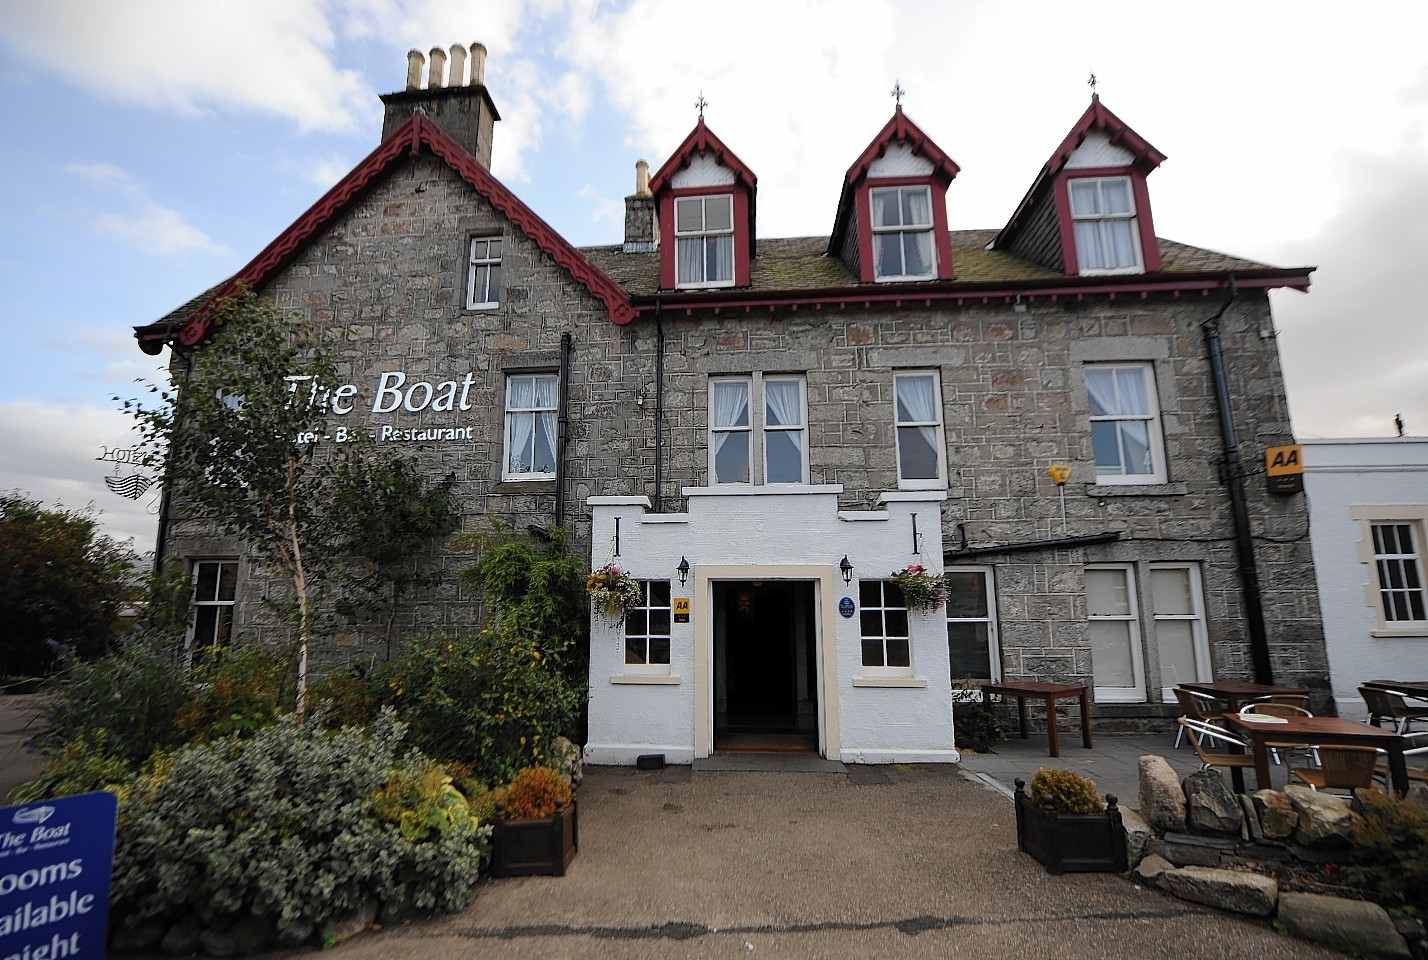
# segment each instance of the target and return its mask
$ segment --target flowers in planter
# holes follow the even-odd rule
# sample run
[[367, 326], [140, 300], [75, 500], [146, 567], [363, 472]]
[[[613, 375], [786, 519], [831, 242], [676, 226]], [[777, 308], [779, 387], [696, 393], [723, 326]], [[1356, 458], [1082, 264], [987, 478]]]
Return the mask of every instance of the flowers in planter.
[[925, 566], [914, 563], [892, 573], [890, 579], [901, 591], [908, 608], [917, 610], [932, 609], [946, 602], [948, 594], [945, 579], [928, 572]]
[[638, 581], [613, 563], [609, 563], [589, 573], [586, 588], [597, 614], [612, 622], [622, 621], [629, 610], [638, 605], [642, 598], [642, 587]]

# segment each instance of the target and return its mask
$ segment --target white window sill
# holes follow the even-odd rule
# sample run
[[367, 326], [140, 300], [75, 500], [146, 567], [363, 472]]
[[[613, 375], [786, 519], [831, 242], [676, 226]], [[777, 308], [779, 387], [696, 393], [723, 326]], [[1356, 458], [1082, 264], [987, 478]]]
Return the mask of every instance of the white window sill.
[[925, 688], [929, 685], [927, 679], [909, 676], [864, 676], [852, 678], [852, 686], [856, 687], [879, 688]]
[[500, 307], [500, 302], [486, 302], [482, 303], [468, 303], [465, 309], [472, 311], [483, 311], [496, 309]]
[[1370, 636], [1374, 638], [1395, 639], [1421, 639], [1428, 638], [1428, 626], [1414, 626], [1397, 629], [1380, 629], [1371, 631]]
[[676, 289], [683, 291], [692, 291], [718, 289], [732, 288], [735, 284], [735, 280], [731, 279], [726, 281], [721, 281], [706, 283], [676, 283]]
[[610, 676], [610, 684], [659, 685], [677, 685], [682, 681], [678, 675], [666, 674], [652, 674], [618, 674]]

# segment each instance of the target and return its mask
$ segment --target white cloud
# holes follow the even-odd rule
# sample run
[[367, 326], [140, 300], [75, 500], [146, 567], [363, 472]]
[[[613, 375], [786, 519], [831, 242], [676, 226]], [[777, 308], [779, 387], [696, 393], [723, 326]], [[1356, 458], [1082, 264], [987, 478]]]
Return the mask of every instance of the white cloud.
[[164, 254], [197, 251], [223, 255], [230, 251], [213, 241], [207, 234], [186, 222], [179, 212], [155, 203], [140, 185], [125, 171], [111, 164], [67, 164], [64, 169], [121, 200], [129, 209], [123, 213], [108, 212], [87, 215], [94, 229], [104, 235], [146, 252]]

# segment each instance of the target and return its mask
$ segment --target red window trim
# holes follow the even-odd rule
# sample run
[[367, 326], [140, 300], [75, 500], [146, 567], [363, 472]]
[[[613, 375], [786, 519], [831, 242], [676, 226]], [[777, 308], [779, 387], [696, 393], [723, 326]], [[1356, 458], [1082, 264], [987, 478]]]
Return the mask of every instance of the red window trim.
[[731, 194], [733, 198], [734, 276], [734, 287], [748, 287], [751, 283], [749, 220], [749, 194], [739, 183], [669, 189], [661, 193], [659, 201], [659, 214], [661, 261], [660, 288], [672, 290], [677, 289], [674, 204], [676, 198], [725, 195]]
[[858, 244], [861, 281], [869, 283], [879, 282], [875, 274], [870, 194], [872, 188], [921, 185], [929, 187], [933, 220], [932, 225], [936, 266], [935, 280], [954, 280], [952, 254], [946, 204], [947, 181], [934, 176], [906, 176], [908, 177], [865, 178], [858, 183], [855, 192], [855, 215], [859, 230]]
[[1076, 179], [1092, 179], [1112, 177], [1127, 177], [1130, 181], [1134, 198], [1143, 272], [1154, 273], [1162, 270], [1162, 257], [1155, 234], [1145, 173], [1133, 167], [1094, 167], [1090, 168], [1063, 168], [1056, 176], [1054, 187], [1065, 272], [1070, 275], [1080, 275], [1079, 259], [1075, 244], [1074, 227], [1069, 198], [1069, 181]]

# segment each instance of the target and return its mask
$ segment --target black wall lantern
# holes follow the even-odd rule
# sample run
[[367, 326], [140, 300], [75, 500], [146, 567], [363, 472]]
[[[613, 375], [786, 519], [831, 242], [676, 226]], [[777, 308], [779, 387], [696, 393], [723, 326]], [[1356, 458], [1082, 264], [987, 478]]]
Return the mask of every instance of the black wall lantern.
[[846, 554], [840, 562], [839, 567], [845, 584], [851, 584], [853, 566]]
[[691, 568], [686, 556], [682, 556], [680, 562], [676, 567], [679, 577], [681, 586], [685, 585]]

